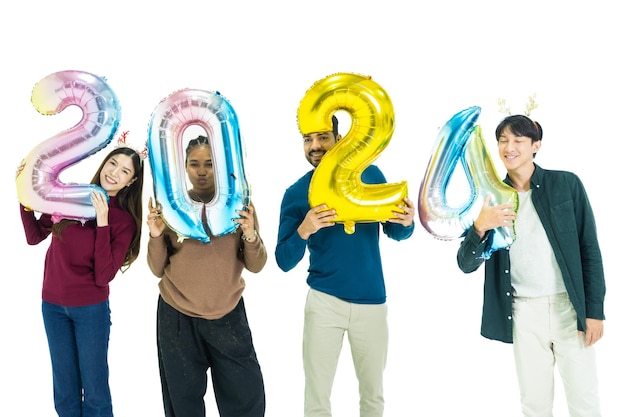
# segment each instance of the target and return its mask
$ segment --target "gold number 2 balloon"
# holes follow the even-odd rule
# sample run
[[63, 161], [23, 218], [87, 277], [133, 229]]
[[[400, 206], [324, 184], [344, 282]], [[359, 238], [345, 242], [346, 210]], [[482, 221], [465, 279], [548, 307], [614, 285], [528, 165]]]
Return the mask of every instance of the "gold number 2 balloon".
[[309, 203], [312, 208], [323, 203], [337, 212], [335, 221], [344, 225], [344, 231], [349, 234], [355, 232], [355, 222], [384, 222], [395, 216], [392, 212], [398, 210], [397, 206], [408, 194], [408, 186], [406, 182], [379, 184], [364, 184], [361, 179], [362, 172], [376, 159], [389, 143], [394, 129], [394, 111], [390, 98], [382, 87], [367, 76], [349, 73], [338, 73], [329, 76], [315, 83], [306, 93], [299, 106], [297, 115], [299, 128], [302, 134], [332, 131], [332, 115], [338, 111], [346, 111], [351, 117], [352, 123], [349, 131], [338, 143], [329, 150], [314, 171], [309, 190]]

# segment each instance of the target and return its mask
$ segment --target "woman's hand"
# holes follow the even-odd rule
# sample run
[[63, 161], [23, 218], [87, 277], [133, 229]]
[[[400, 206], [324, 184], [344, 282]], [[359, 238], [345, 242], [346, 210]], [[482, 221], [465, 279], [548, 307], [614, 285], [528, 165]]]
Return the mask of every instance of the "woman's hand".
[[239, 223], [243, 233], [243, 237], [246, 241], [251, 242], [256, 241], [257, 237], [255, 230], [255, 222], [254, 209], [253, 205], [250, 204], [246, 206], [245, 210], [238, 210], [238, 213], [241, 217], [233, 220], [238, 223]]
[[152, 196], [149, 199], [149, 211], [147, 219], [147, 223], [149, 228], [150, 236], [153, 237], [158, 237], [162, 235], [165, 229], [165, 224], [161, 216], [161, 209], [160, 205], [153, 205]]
[[108, 219], [109, 207], [107, 197], [100, 191], [93, 191], [91, 195], [91, 200], [94, 207], [96, 211], [96, 223], [98, 227], [108, 226]]

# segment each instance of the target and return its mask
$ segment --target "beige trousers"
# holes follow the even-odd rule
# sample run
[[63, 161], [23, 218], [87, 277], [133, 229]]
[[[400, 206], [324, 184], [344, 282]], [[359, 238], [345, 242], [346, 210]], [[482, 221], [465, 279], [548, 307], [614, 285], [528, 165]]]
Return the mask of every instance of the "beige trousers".
[[577, 329], [576, 314], [566, 293], [536, 298], [515, 297], [513, 305], [513, 347], [521, 397], [522, 410], [525, 417], [553, 417], [555, 363], [558, 369], [565, 391], [570, 417], [601, 417], [600, 411], [595, 353], [593, 347], [584, 347], [584, 336], [579, 335]]
[[354, 366], [359, 385], [360, 403], [360, 417], [383, 417], [384, 402], [383, 391], [383, 372], [386, 364], [388, 345], [387, 304], [360, 304], [350, 303], [310, 288], [306, 300], [303, 339], [303, 359], [305, 378], [305, 394], [304, 417], [332, 417], [330, 400], [332, 387], [345, 333], [348, 337]]

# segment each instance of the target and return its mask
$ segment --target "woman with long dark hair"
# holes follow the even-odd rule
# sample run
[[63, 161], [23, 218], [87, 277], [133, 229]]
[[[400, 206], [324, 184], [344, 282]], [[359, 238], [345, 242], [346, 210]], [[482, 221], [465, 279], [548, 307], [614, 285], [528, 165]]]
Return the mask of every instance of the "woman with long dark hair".
[[[96, 212], [96, 218], [83, 223], [73, 220], [64, 219], [56, 223], [50, 214], [43, 214], [37, 218], [34, 212], [20, 204], [20, 212], [28, 245], [39, 244], [53, 234], [45, 259], [42, 295], [42, 312], [51, 358], [55, 409], [60, 417], [113, 417], [112, 404], [109, 384], [108, 351], [110, 329], [109, 284], [120, 270], [125, 271], [138, 257], [141, 235], [143, 172], [143, 159], [133, 148], [119, 147], [110, 152], [104, 159], [91, 182], [103, 188], [109, 197], [96, 190], [90, 195]], [[18, 168], [17, 176], [21, 174], [24, 164]]]

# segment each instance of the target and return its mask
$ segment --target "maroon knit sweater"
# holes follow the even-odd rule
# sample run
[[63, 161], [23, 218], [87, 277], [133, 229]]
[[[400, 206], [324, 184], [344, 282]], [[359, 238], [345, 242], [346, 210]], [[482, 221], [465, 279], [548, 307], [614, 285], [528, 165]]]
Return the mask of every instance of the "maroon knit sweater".
[[[83, 226], [79, 223], [70, 225], [64, 229], [60, 238], [53, 236], [45, 258], [42, 297], [43, 301], [64, 306], [82, 306], [96, 304], [107, 300], [109, 295], [109, 282], [115, 277], [123, 262], [136, 228], [134, 221], [131, 215], [119, 207], [115, 197], [110, 197], [109, 226], [97, 227], [95, 220], [87, 221]], [[44, 213], [37, 219], [34, 212], [26, 209], [20, 203], [20, 212], [28, 245], [35, 245], [45, 240], [51, 233], [52, 220], [50, 215]]]

